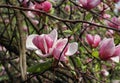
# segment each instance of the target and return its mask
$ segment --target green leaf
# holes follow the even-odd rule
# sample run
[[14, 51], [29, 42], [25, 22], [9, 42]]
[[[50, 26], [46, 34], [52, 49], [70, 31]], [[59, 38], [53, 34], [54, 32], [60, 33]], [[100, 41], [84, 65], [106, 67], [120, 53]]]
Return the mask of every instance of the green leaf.
[[73, 34], [74, 33], [78, 32], [80, 28], [80, 24], [76, 24], [73, 30]]
[[72, 34], [74, 33], [70, 30], [69, 30], [62, 31], [66, 34]]
[[0, 76], [0, 81], [4, 81], [9, 79], [7, 75], [4, 75]]
[[93, 56], [98, 59], [99, 59], [99, 52], [97, 51], [93, 51], [92, 53], [92, 57]]
[[77, 67], [81, 67], [82, 65], [81, 61], [79, 57], [75, 57], [75, 59], [74, 57]]
[[39, 71], [39, 73], [45, 71], [45, 70], [50, 68], [52, 64], [53, 60], [50, 60], [43, 63], [39, 63], [32, 66], [28, 68], [28, 72], [34, 73], [38, 73]]

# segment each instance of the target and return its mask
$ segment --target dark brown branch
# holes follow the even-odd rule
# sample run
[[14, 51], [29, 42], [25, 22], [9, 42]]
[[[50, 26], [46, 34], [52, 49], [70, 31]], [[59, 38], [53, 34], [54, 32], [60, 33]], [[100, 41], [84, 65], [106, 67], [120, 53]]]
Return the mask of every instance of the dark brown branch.
[[30, 11], [39, 12], [45, 15], [55, 19], [63, 22], [76, 23], [85, 23], [95, 26], [102, 28], [110, 29], [115, 31], [120, 32], [120, 30], [110, 27], [101, 25], [94, 23], [92, 23], [87, 21], [79, 20], [73, 20], [63, 19], [56, 16], [51, 15], [43, 11], [31, 9], [28, 8], [18, 7], [10, 5], [0, 5], [0, 8], [8, 8], [20, 10], [26, 11]]

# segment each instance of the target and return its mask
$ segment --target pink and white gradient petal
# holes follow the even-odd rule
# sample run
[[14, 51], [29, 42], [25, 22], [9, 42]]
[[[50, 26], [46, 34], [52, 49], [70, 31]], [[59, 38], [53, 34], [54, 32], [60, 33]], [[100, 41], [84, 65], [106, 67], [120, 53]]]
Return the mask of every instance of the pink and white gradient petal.
[[100, 58], [103, 60], [107, 60], [111, 58], [109, 57], [112, 57], [115, 51], [115, 46], [113, 38], [108, 38], [110, 39], [105, 39], [101, 42], [100, 47], [100, 51], [99, 49]]
[[66, 56], [70, 56], [76, 53], [78, 49], [78, 43], [74, 42], [69, 44], [68, 43], [68, 48], [65, 54]]
[[30, 50], [34, 50], [39, 49], [33, 44], [32, 39], [33, 41], [34, 37], [39, 36], [37, 34], [33, 34], [29, 36], [28, 35], [26, 42], [26, 48]]

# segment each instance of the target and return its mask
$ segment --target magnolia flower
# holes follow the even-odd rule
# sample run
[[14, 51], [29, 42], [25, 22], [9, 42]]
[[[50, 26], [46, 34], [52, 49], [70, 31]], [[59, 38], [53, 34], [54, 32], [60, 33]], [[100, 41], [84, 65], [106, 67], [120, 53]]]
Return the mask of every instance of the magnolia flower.
[[41, 35], [33, 34], [27, 37], [26, 44], [26, 48], [30, 50], [37, 50], [35, 51], [36, 53], [37, 54], [42, 57], [47, 57], [51, 55], [55, 44], [57, 40], [57, 35], [58, 37], [57, 31], [55, 29], [49, 34], [43, 34]]
[[51, 10], [52, 6], [52, 5], [49, 1], [45, 1], [40, 3], [35, 3], [35, 9], [44, 10], [42, 11], [49, 12]]
[[80, 0], [78, 1], [82, 4], [83, 8], [87, 9], [88, 10], [89, 10], [96, 7], [97, 5], [101, 3], [101, 0]]
[[116, 46], [115, 46], [113, 38], [109, 38], [107, 39], [108, 38], [103, 39], [103, 41], [102, 42], [101, 40], [99, 52], [99, 56], [101, 59], [106, 61], [107, 60], [111, 60], [115, 62], [119, 62], [120, 56], [120, 50], [119, 52], [120, 48], [120, 45]]
[[118, 29], [120, 29], [120, 24], [119, 26], [120, 22], [120, 19], [116, 18], [118, 17], [113, 17], [111, 21], [113, 22], [108, 21], [107, 24], [108, 26]]
[[92, 47], [94, 47], [94, 48], [98, 46], [100, 41], [101, 41], [101, 39], [99, 35], [92, 36], [91, 34], [87, 34], [86, 36], [86, 40], [88, 44]]
[[64, 9], [65, 9], [66, 12], [70, 12], [70, 6], [68, 5], [66, 5]]
[[[36, 53], [37, 54], [42, 57], [47, 57], [52, 56], [56, 59], [59, 60], [60, 57], [60, 61], [67, 61], [66, 56], [70, 56], [74, 54], [75, 53], [76, 53], [78, 46], [78, 44], [76, 42], [72, 43], [68, 43], [68, 39], [66, 38], [62, 39], [62, 38], [57, 40], [58, 34], [57, 35], [57, 31], [55, 28], [50, 34], [46, 34], [38, 35], [34, 34], [27, 37], [26, 44], [26, 48], [30, 50], [37, 50], [35, 51]], [[61, 54], [62, 52], [62, 56]]]
[[[66, 38], [65, 39], [60, 39], [58, 40], [54, 50], [53, 50], [53, 55], [55, 59], [59, 60], [60, 59], [60, 61], [68, 61], [66, 56], [70, 56], [74, 54], [77, 52], [77, 49], [78, 49], [78, 44], [75, 41], [74, 43], [68, 43], [68, 45], [67, 45], [68, 39]], [[66, 45], [67, 45], [67, 46]], [[66, 46], [66, 47], [65, 46]], [[65, 49], [64, 48], [65, 48]], [[62, 53], [62, 54], [61, 54]]]

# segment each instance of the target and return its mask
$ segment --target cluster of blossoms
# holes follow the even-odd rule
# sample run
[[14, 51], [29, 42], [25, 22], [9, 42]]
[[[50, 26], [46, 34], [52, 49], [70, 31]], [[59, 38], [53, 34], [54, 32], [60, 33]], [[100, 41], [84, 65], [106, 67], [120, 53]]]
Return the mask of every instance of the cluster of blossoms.
[[[21, 3], [23, 7], [28, 7], [29, 8], [41, 10], [46, 12], [50, 12], [50, 11], [52, 7], [52, 6], [51, 2], [47, 1], [38, 2], [34, 2], [34, 5], [33, 2], [29, 2], [30, 1], [28, 0], [20, 0]], [[29, 5], [28, 3], [29, 3], [31, 4]]]
[[[43, 57], [48, 57], [53, 56], [56, 60], [60, 59], [60, 61], [67, 61], [67, 60], [66, 56], [70, 56], [74, 54], [77, 50], [78, 45], [75, 41], [75, 43], [71, 43], [66, 46], [68, 39], [67, 38], [61, 39], [57, 39], [58, 33], [57, 35], [57, 31], [54, 29], [50, 34], [46, 34], [38, 35], [35, 34], [28, 36], [26, 43], [26, 45], [27, 49], [34, 50], [35, 50], [36, 54], [37, 54]], [[89, 45], [94, 48], [98, 47], [99, 45], [99, 55], [100, 59], [105, 61], [110, 59], [116, 62], [120, 61], [119, 60], [120, 54], [119, 56], [119, 51], [118, 51], [120, 47], [119, 45], [115, 47], [114, 40], [111, 38], [101, 40], [101, 37], [97, 34], [93, 36], [94, 35], [88, 34], [86, 36], [86, 40]], [[52, 4], [48, 1], [47, 0], [42, 2], [34, 2], [34, 4], [28, 0], [20, 0], [20, 3], [21, 1], [23, 7], [26, 7], [39, 10], [46, 11], [44, 12], [49, 13], [52, 7]], [[79, 4], [84, 8], [87, 10], [90, 10], [94, 8], [101, 3], [101, 0], [78, 0]], [[120, 20], [116, 17], [112, 17], [111, 21], [106, 21], [107, 26], [112, 27], [118, 29], [120, 29], [120, 25], [117, 24], [120, 24]], [[101, 11], [104, 11], [104, 12], [102, 12], [104, 18], [110, 18], [110, 15], [106, 14], [105, 12], [105, 9], [107, 9], [107, 6], [104, 6]], [[29, 17], [33, 18], [35, 17], [34, 14], [40, 15], [40, 13], [37, 13], [29, 11], [27, 13]], [[115, 6], [117, 10], [119, 10], [118, 6], [119, 6], [120, 1], [118, 0], [112, 0], [117, 4]], [[108, 30], [106, 33], [110, 35], [114, 33], [113, 32], [112, 30]], [[69, 6], [66, 6], [65, 9], [66, 11], [70, 11]], [[28, 2], [30, 3], [28, 6]], [[65, 49], [63, 48], [65, 47]], [[61, 53], [62, 51], [62, 55]], [[64, 49], [64, 52], [63, 50]]]
[[[47, 1], [38, 2], [32, 1], [32, 2], [29, 0], [19, 0], [21, 4], [21, 6], [27, 8], [31, 9], [45, 11], [43, 12], [49, 13], [51, 11], [52, 7], [52, 3], [46, 0]], [[36, 15], [39, 15], [40, 17], [41, 13], [29, 11], [27, 11], [26, 14], [27, 17], [30, 18], [31, 22], [35, 25], [39, 24], [39, 21], [36, 19], [35, 18]], [[24, 26], [24, 31], [27, 32], [27, 28], [26, 27], [28, 26]]]
[[68, 43], [68, 39], [67, 38], [61, 39], [63, 38], [57, 39], [58, 35], [57, 30], [55, 29], [49, 34], [44, 34], [40, 35], [34, 34], [28, 36], [26, 42], [26, 48], [30, 50], [35, 50], [36, 54], [42, 57], [51, 57], [51, 56], [58, 60], [62, 61], [66, 61], [64, 62], [68, 61], [67, 56], [71, 56], [71, 55], [75, 54], [78, 48], [78, 44], [76, 42], [70, 43]]
[[100, 59], [105, 61], [110, 60], [114, 61], [115, 62], [119, 62], [120, 56], [120, 45], [115, 46], [114, 41], [114, 39], [112, 38], [104, 38], [101, 42], [101, 39], [99, 35], [92, 36], [91, 34], [87, 34], [86, 37], [87, 42], [91, 47], [95, 47], [94, 48], [99, 46], [99, 55]]
[[110, 21], [107, 21], [107, 25], [110, 27], [117, 28], [115, 29], [120, 29], [120, 19], [116, 17], [114, 17], [111, 19], [111, 23]]

